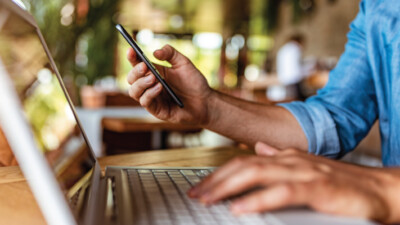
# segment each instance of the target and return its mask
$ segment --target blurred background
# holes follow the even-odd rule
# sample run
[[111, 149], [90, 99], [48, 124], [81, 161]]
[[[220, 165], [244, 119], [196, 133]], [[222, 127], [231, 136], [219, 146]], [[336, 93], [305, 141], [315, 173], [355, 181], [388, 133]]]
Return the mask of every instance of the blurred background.
[[[280, 83], [269, 78], [276, 78], [276, 56], [279, 49], [294, 35], [303, 35], [304, 43], [302, 60], [314, 65], [314, 69], [310, 73], [328, 71], [334, 67], [338, 58], [343, 51], [349, 24], [357, 13], [359, 1], [333, 0], [212, 0], [116, 0], [112, 1], [96, 0], [23, 0], [27, 9], [35, 16], [61, 72], [73, 95], [74, 102], [79, 105], [83, 103], [79, 91], [86, 86], [102, 86], [107, 89], [126, 90], [129, 85], [125, 81], [126, 76], [131, 67], [126, 59], [127, 44], [117, 32], [114, 27], [116, 23], [121, 23], [131, 32], [151, 60], [158, 63], [152, 55], [153, 51], [165, 45], [170, 44], [189, 57], [206, 77], [212, 87], [219, 89], [249, 91], [261, 90], [265, 91], [268, 85]], [[313, 89], [324, 85], [312, 83], [308, 95], [315, 93]], [[257, 87], [248, 84], [252, 82], [258, 82]], [[255, 98], [244, 94], [248, 98]]]
[[[118, 23], [123, 24], [136, 40], [150, 59], [157, 63], [168, 65], [155, 59], [151, 53], [166, 44], [170, 44], [191, 59], [208, 80], [210, 86], [223, 92], [242, 98], [267, 104], [300, 100], [312, 95], [326, 84], [330, 71], [334, 68], [344, 48], [349, 25], [358, 12], [358, 0], [196, 0], [42, 0], [18, 0], [32, 13], [40, 27], [55, 60], [87, 133], [98, 156], [136, 151], [185, 147], [236, 145], [247, 148], [241, 144], [200, 128], [166, 123], [153, 118], [136, 102], [128, 97], [126, 77], [131, 67], [126, 58], [126, 53], [129, 47], [113, 26]], [[375, 127], [369, 136], [359, 147], [361, 153], [370, 156], [379, 156], [379, 133]]]

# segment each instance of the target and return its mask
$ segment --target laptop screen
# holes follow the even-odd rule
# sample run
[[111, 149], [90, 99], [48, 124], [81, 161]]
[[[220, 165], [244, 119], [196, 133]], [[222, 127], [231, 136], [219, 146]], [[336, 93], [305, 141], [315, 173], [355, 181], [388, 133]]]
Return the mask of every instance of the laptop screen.
[[39, 37], [36, 27], [26, 20], [0, 4], [0, 59], [4, 65], [14, 85], [20, 99], [27, 120], [30, 126], [39, 150], [41, 151], [52, 168], [60, 184], [64, 191], [71, 195], [84, 183], [91, 177], [91, 172], [95, 162], [88, 145], [74, 115], [73, 111], [58, 79], [52, 68], [53, 68]]

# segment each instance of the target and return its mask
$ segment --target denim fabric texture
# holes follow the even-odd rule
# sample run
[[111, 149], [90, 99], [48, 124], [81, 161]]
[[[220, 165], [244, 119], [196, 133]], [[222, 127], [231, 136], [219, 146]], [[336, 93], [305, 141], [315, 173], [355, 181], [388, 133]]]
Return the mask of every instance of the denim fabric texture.
[[338, 158], [353, 150], [362, 139], [366, 136], [374, 122], [379, 118], [382, 143], [382, 161], [385, 166], [400, 166], [400, 0], [363, 0], [360, 4], [360, 10], [357, 16], [350, 26], [346, 48], [335, 69], [331, 71], [328, 83], [316, 96], [311, 97], [304, 102], [294, 102], [280, 105], [292, 113], [299, 122], [308, 140], [310, 153], [321, 155], [332, 158]]

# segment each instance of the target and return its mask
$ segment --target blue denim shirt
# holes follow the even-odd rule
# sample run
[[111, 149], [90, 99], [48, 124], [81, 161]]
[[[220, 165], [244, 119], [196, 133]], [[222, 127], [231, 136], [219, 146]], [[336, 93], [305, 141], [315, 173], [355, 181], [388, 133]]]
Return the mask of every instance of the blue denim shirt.
[[333, 158], [338, 158], [354, 149], [361, 140], [366, 136], [374, 122], [379, 118], [382, 143], [382, 161], [385, 166], [400, 166], [400, 0], [363, 0], [360, 4], [360, 10], [356, 18], [351, 25], [345, 52], [341, 57], [335, 69], [331, 71], [328, 83], [316, 96], [310, 98], [305, 102], [295, 102], [281, 105], [290, 111], [297, 119], [306, 135], [309, 145], [309, 152]]

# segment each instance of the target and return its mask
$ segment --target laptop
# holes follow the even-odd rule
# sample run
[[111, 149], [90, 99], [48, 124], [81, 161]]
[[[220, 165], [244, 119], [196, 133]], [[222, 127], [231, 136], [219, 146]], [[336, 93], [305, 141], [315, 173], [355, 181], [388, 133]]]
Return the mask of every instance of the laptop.
[[10, 0], [0, 0], [0, 124], [48, 224], [52, 225], [101, 224], [216, 224], [267, 224], [271, 225], [292, 224], [373, 224], [367, 221], [342, 218], [319, 214], [306, 209], [296, 209], [235, 217], [229, 211], [229, 201], [206, 208], [196, 200], [186, 197], [186, 191], [214, 170], [213, 168], [154, 168], [108, 167], [103, 175], [83, 129], [52, 57], [37, 25], [31, 15]]

